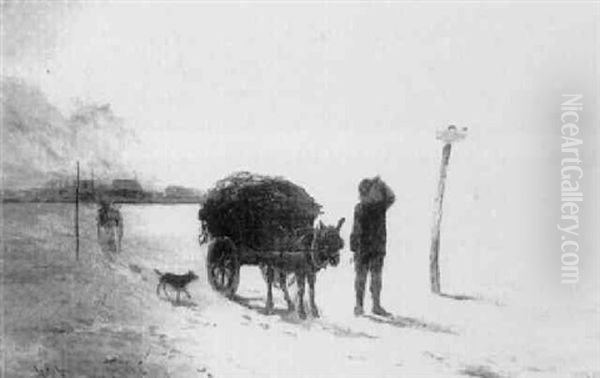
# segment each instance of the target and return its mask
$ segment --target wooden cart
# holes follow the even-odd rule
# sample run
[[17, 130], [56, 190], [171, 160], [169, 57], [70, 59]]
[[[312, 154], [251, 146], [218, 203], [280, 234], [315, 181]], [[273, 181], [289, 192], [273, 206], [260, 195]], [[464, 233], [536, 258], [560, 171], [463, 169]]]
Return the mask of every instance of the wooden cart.
[[268, 265], [277, 268], [286, 268], [288, 269], [292, 266], [300, 266], [304, 264], [313, 257], [310, 249], [294, 251], [282, 251], [256, 250], [249, 247], [242, 243], [234, 243], [229, 237], [218, 237], [211, 241], [209, 245], [206, 260], [206, 270], [208, 280], [213, 289], [228, 297], [232, 297], [236, 293], [240, 279], [240, 266], [245, 265], [265, 266]]
[[239, 284], [241, 265], [268, 266], [294, 272], [294, 266], [306, 265], [312, 254], [312, 236], [316, 235], [314, 225], [316, 219], [321, 212], [321, 206], [301, 187], [281, 177], [272, 177], [244, 172], [240, 172], [231, 175], [217, 182], [214, 188], [209, 190], [198, 214], [198, 218], [201, 222], [200, 243], [209, 242], [206, 260], [206, 266], [208, 281], [215, 290], [229, 297], [234, 295]]

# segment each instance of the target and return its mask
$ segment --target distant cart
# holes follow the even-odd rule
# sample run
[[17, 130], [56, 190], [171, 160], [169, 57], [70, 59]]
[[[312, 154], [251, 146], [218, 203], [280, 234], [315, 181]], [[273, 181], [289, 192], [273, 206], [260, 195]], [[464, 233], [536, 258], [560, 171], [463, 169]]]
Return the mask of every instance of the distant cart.
[[289, 271], [296, 267], [304, 266], [308, 263], [315, 265], [326, 264], [315, 255], [316, 248], [310, 248], [315, 242], [314, 222], [320, 213], [321, 206], [302, 188], [284, 179], [250, 174], [243, 172], [228, 177], [218, 182], [214, 189], [210, 190], [199, 212], [201, 224], [200, 243], [209, 243], [206, 261], [206, 269], [208, 280], [213, 289], [228, 297], [235, 296], [240, 280], [240, 266], [245, 265], [269, 266]]

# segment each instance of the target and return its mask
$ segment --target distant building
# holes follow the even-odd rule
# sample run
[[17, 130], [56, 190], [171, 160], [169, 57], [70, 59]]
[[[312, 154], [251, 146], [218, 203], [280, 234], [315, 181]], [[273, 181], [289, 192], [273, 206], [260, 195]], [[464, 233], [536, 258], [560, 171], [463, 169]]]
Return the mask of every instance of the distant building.
[[23, 196], [22, 192], [18, 190], [2, 189], [2, 201], [5, 202], [18, 202], [22, 201], [24, 196]]
[[196, 195], [195, 191], [192, 189], [180, 186], [168, 186], [165, 190], [165, 195], [169, 197], [182, 198], [188, 197], [192, 197]]
[[94, 182], [95, 181], [86, 179], [84, 180], [80, 180], [79, 185], [79, 193], [80, 197], [86, 200], [90, 199], [94, 199], [93, 198], [95, 194], [95, 189]]
[[57, 190], [69, 187], [71, 185], [69, 181], [65, 179], [50, 179], [44, 186], [45, 188]]
[[115, 190], [123, 190], [135, 192], [141, 192], [143, 191], [142, 187], [138, 181], [134, 179], [116, 179], [112, 181], [112, 189]]
[[142, 187], [138, 181], [134, 179], [116, 179], [112, 181], [112, 187], [111, 192], [115, 195], [121, 197], [133, 199], [133, 198], [138, 199], [144, 197], [144, 192]]
[[198, 190], [192, 188], [188, 188], [181, 186], [169, 186], [165, 188], [163, 200], [167, 202], [184, 203], [194, 203], [199, 202], [203, 194]]
[[93, 180], [89, 180], [85, 179], [79, 181], [79, 188], [80, 192], [93, 192], [94, 190], [94, 182]]

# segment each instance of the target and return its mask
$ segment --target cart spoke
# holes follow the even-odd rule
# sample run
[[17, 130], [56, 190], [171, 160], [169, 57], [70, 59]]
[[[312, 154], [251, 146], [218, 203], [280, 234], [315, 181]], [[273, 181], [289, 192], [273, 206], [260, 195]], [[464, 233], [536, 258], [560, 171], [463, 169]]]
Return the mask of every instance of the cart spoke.
[[229, 287], [230, 286], [233, 279], [233, 271], [230, 269], [226, 268], [225, 270], [227, 281], [227, 287]]
[[212, 275], [213, 279], [215, 279], [216, 280], [219, 274], [219, 268], [220, 267], [217, 266], [213, 267], [212, 271]]
[[225, 286], [225, 270], [223, 267], [220, 271], [221, 275], [220, 276], [220, 283], [222, 288], [226, 287]]

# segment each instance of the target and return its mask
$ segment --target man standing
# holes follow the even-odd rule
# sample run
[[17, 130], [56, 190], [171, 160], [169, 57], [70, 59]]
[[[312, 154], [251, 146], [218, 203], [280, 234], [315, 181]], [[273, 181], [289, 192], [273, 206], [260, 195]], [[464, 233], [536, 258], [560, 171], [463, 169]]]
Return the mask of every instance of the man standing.
[[387, 316], [391, 315], [382, 307], [380, 298], [382, 286], [382, 271], [386, 250], [386, 212], [396, 199], [393, 192], [385, 182], [378, 177], [362, 180], [359, 185], [359, 203], [355, 206], [353, 228], [350, 238], [350, 247], [354, 254], [355, 274], [355, 284], [356, 304], [354, 310], [356, 317], [364, 314], [363, 304], [366, 281], [368, 272], [371, 272], [370, 289], [373, 304], [372, 311], [375, 315]]
[[108, 251], [114, 253], [119, 253], [121, 250], [121, 242], [123, 234], [123, 220], [120, 212], [109, 200], [101, 199], [100, 202], [100, 206], [98, 210], [97, 225], [97, 230], [99, 242], [102, 247], [107, 247]]

